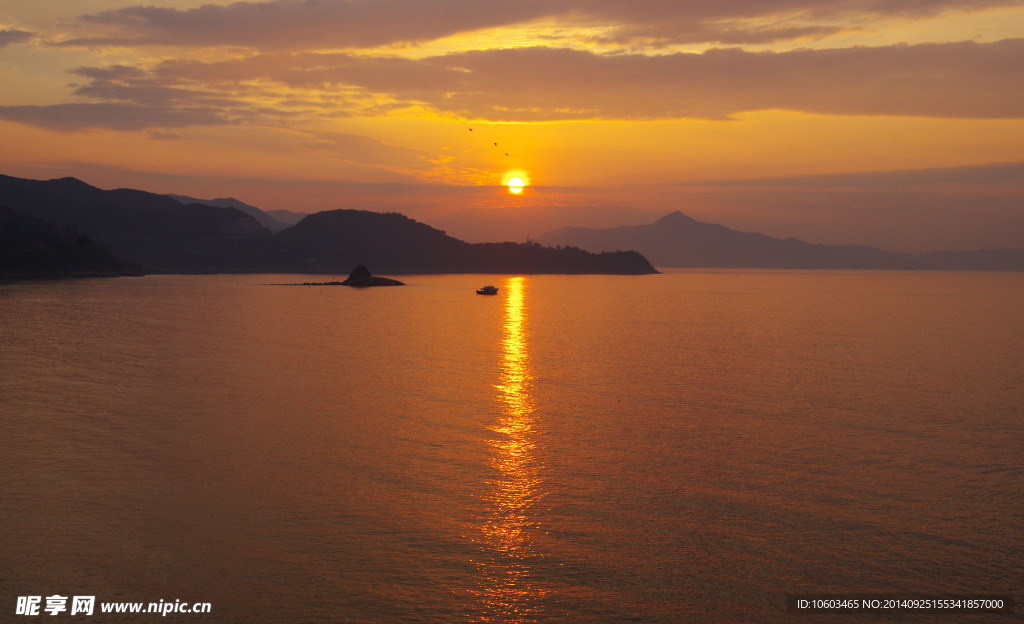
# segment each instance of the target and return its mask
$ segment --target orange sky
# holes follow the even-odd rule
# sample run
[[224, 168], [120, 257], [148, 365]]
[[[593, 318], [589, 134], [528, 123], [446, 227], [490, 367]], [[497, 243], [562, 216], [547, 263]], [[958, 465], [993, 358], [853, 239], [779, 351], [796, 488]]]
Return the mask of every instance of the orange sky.
[[[1024, 2], [975, 0], [880, 1], [738, 0], [727, 2], [640, 0], [510, 0], [495, 4], [478, 0], [279, 0], [267, 2], [48, 0], [42, 3], [0, 2], [0, 173], [37, 179], [73, 175], [101, 188], [126, 187], [209, 198], [231, 196], [262, 208], [306, 211], [351, 207], [400, 211], [469, 240], [519, 239], [564, 225], [606, 226], [647, 222], [677, 208], [698, 219], [816, 242], [853, 242], [910, 250], [1024, 245]], [[530, 183], [522, 195], [510, 195], [499, 186], [514, 174]]]

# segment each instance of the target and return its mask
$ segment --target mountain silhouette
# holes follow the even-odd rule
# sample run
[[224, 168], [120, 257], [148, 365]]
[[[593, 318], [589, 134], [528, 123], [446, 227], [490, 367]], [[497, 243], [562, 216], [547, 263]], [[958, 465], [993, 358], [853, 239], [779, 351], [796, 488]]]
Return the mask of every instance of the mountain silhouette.
[[295, 270], [334, 269], [359, 265], [372, 266], [377, 272], [410, 272], [413, 268], [425, 272], [445, 272], [459, 270], [469, 259], [469, 244], [453, 238], [438, 230], [397, 213], [380, 213], [358, 210], [334, 210], [311, 214], [295, 225], [275, 235], [269, 250], [278, 266]]
[[298, 212], [282, 209], [262, 211], [267, 215], [279, 223], [281, 223], [288, 227], [296, 224], [308, 215], [308, 213]]
[[469, 244], [400, 214], [351, 210], [318, 212], [275, 234], [234, 205], [237, 200], [215, 200], [227, 205], [217, 206], [200, 203], [183, 204], [173, 197], [129, 189], [101, 190], [74, 178], [42, 181], [0, 176], [0, 204], [24, 214], [76, 229], [108, 247], [118, 257], [152, 272], [259, 272], [283, 271], [348, 273], [353, 266], [368, 265], [379, 271], [394, 273], [590, 273], [643, 274], [657, 271], [637, 252], [593, 254], [577, 248], [550, 249], [536, 244], [499, 243]]
[[99, 245], [88, 236], [76, 229], [15, 212], [5, 207], [0, 207], [0, 278], [8, 279], [19, 278], [90, 277], [130, 275], [139, 274], [139, 268], [122, 262], [107, 249]]
[[740, 232], [721, 225], [701, 222], [676, 211], [651, 224], [603, 229], [572, 227], [555, 230], [538, 238], [544, 243], [575, 245], [591, 251], [626, 249], [637, 249], [656, 266], [671, 267], [774, 268], [855, 268], [866, 269], [889, 268], [908, 268], [905, 258], [873, 247], [854, 245], [825, 245], [811, 244], [794, 238], [780, 239], [757, 233]]
[[643, 274], [656, 272], [649, 262], [636, 252], [593, 254], [577, 248], [553, 249], [536, 244], [506, 243], [468, 243], [452, 237], [441, 231], [400, 214], [341, 209], [311, 214], [294, 226], [275, 235], [265, 255], [275, 266], [290, 270], [331, 270], [363, 264], [387, 273], [584, 273]]
[[236, 209], [195, 204], [184, 205], [170, 197], [131, 189], [101, 190], [74, 178], [40, 181], [0, 176], [0, 205], [6, 205], [17, 212], [77, 229], [110, 248], [117, 257], [150, 269], [200, 271], [228, 267], [249, 261], [248, 255], [253, 239], [270, 238], [270, 232], [248, 215]]
[[287, 228], [295, 223], [280, 221], [268, 213], [256, 207], [233, 198], [200, 199], [183, 195], [167, 194], [166, 196], [186, 205], [191, 204], [200, 204], [210, 206], [235, 208], [247, 214], [272, 232], [277, 232]]
[[827, 269], [935, 269], [1014, 270], [1024, 269], [1024, 250], [1000, 250], [952, 251], [913, 254], [895, 253], [864, 245], [836, 245], [814, 244], [793, 238], [780, 239], [758, 233], [740, 232], [718, 224], [700, 222], [676, 210], [652, 224], [601, 229], [578, 227], [568, 227], [546, 233], [538, 239], [547, 244], [575, 245], [593, 252], [621, 249], [636, 249], [656, 266], [667, 267]]

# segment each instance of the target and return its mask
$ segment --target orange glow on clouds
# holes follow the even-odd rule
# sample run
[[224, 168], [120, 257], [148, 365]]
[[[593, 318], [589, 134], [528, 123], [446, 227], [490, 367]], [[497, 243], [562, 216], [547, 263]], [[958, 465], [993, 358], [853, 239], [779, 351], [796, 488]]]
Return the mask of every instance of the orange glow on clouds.
[[[665, 198], [672, 185], [831, 174], [961, 168], [1024, 162], [1024, 84], [1017, 75], [1024, 64], [1024, 8], [996, 0], [864, 4], [795, 0], [780, 12], [779, 4], [742, 0], [732, 3], [504, 3], [500, 10], [436, 12], [429, 3], [404, 3], [398, 8], [373, 0], [332, 3], [164, 0], [158, 10], [133, 1], [81, 0], [74, 2], [13, 3], [0, 24], [0, 82], [0, 142], [18, 149], [0, 150], [0, 174], [37, 178], [74, 176], [104, 188], [124, 187], [197, 196], [233, 196], [261, 208], [305, 211], [379, 205], [400, 196], [386, 207], [416, 217], [426, 203], [482, 214], [485, 206], [466, 199], [468, 186], [495, 191], [521, 215], [532, 202], [548, 201], [553, 188], [570, 202], [614, 197], [614, 187], [629, 188], [622, 210], [701, 209], [708, 220], [736, 206], [727, 196], [702, 195], [700, 206], [688, 205], [686, 194]], [[1024, 202], [1021, 191], [980, 178], [964, 182], [959, 215], [970, 217], [988, 195], [1001, 194], [995, 209]], [[935, 214], [934, 202], [924, 200], [904, 211], [921, 219], [918, 230], [951, 216]], [[848, 231], [810, 202], [804, 220]], [[1024, 230], [1001, 217], [991, 231]], [[863, 231], [889, 229], [866, 221]], [[1006, 246], [989, 236], [986, 245]]]

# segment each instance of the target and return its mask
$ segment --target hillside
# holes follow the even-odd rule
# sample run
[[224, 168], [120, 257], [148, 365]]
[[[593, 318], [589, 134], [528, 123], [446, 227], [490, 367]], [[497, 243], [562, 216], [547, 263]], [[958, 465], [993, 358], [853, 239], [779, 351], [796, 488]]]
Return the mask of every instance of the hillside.
[[362, 264], [372, 268], [374, 272], [442, 272], [459, 270], [469, 259], [470, 244], [450, 237], [440, 231], [396, 213], [379, 213], [357, 210], [335, 210], [311, 214], [295, 225], [275, 235], [269, 249], [272, 264], [294, 270], [328, 270], [347, 269]]
[[397, 213], [379, 213], [357, 210], [333, 210], [310, 215], [294, 226], [275, 235], [265, 255], [271, 264], [288, 270], [335, 271], [360, 264], [372, 267], [375, 272], [404, 273], [586, 273], [643, 274], [657, 272], [642, 256], [634, 252], [595, 254], [572, 248], [556, 249], [533, 244], [503, 243], [470, 244], [447, 235], [441, 231]]
[[251, 261], [248, 255], [252, 240], [270, 236], [270, 232], [251, 217], [236, 209], [195, 204], [183, 205], [170, 197], [131, 189], [101, 190], [74, 178], [40, 181], [0, 176], [0, 203], [20, 213], [77, 229], [109, 248], [118, 257], [150, 269], [173, 270], [208, 270], [243, 265]]
[[582, 228], [564, 228], [547, 233], [538, 239], [546, 244], [575, 245], [593, 252], [635, 248], [657, 266], [669, 267], [782, 268], [816, 269], [821, 268], [873, 269], [886, 268], [911, 268], [906, 257], [868, 246], [811, 244], [794, 238], [780, 239], [757, 233], [739, 232], [717, 224], [699, 222], [677, 211], [666, 216], [651, 224], [604, 229]]
[[600, 229], [576, 227], [563, 228], [543, 235], [537, 239], [548, 245], [574, 245], [593, 252], [622, 249], [635, 249], [659, 267], [837, 269], [1001, 270], [1024, 270], [1024, 250], [994, 249], [931, 252], [921, 254], [895, 253], [868, 246], [811, 244], [794, 238], [779, 239], [762, 234], [736, 231], [718, 224], [700, 222], [676, 211], [651, 224]]
[[280, 271], [348, 273], [354, 266], [366, 265], [376, 272], [439, 273], [599, 273], [636, 274], [656, 272], [647, 260], [635, 252], [591, 254], [577, 248], [551, 249], [529, 244], [472, 244], [447, 236], [444, 232], [396, 213], [379, 213], [356, 210], [337, 210], [313, 214], [274, 234], [243, 211], [236, 200], [212, 200], [226, 205], [214, 206], [201, 203], [182, 204], [176, 197], [188, 202], [189, 197], [160, 195], [131, 189], [101, 190], [74, 178], [40, 181], [0, 176], [0, 203], [22, 213], [80, 231], [110, 249], [117, 257], [139, 265], [149, 272], [276, 272]]
[[4, 207], [0, 207], [0, 279], [79, 277], [102, 277], [138, 274], [139, 268], [123, 262], [95, 242], [87, 235], [75, 229], [21, 214]]
[[295, 222], [282, 222], [257, 207], [247, 204], [234, 198], [201, 199], [182, 195], [169, 194], [165, 195], [185, 205], [196, 204], [225, 208], [234, 208], [248, 215], [270, 231], [275, 233], [287, 228]]

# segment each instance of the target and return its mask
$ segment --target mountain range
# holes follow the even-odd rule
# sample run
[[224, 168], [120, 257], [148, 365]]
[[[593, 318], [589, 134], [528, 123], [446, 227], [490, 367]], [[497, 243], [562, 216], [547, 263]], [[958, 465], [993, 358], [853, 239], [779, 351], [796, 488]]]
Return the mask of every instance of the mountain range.
[[610, 228], [567, 227], [552, 231], [538, 237], [538, 241], [547, 245], [571, 245], [593, 252], [627, 249], [639, 251], [657, 267], [831, 269], [921, 269], [944, 270], [1024, 270], [1024, 250], [1001, 249], [960, 251], [942, 251], [919, 254], [897, 253], [861, 245], [836, 245], [814, 244], [793, 238], [780, 239], [758, 233], [737, 231], [718, 224], [701, 222], [676, 211], [651, 224]]
[[232, 198], [200, 199], [183, 195], [167, 194], [167, 196], [183, 204], [199, 204], [218, 207], [228, 207], [235, 208], [247, 214], [269, 230], [274, 233], [281, 231], [295, 224], [308, 215], [307, 213], [302, 213], [285, 210], [277, 210], [265, 211], [236, 199]]
[[581, 273], [644, 274], [657, 272], [643, 256], [633, 251], [594, 253], [571, 247], [556, 249], [528, 243], [468, 243], [397, 213], [380, 213], [357, 210], [333, 210], [305, 216], [298, 223], [275, 232], [263, 224], [265, 213], [232, 199], [210, 200], [221, 205], [193, 202], [190, 197], [160, 195], [131, 189], [101, 190], [74, 178], [43, 181], [0, 176], [0, 207], [61, 227], [72, 228], [98, 243], [121, 260], [151, 272], [301, 272], [348, 273], [354, 266], [367, 265], [376, 273]]
[[[863, 245], [826, 245], [733, 230], [722, 225], [698, 221], [676, 211], [650, 224], [598, 229], [572, 226], [546, 233], [531, 243], [468, 243], [400, 214], [341, 209], [305, 215], [282, 210], [276, 219], [258, 208], [231, 198], [202, 200], [180, 195], [160, 195], [132, 189], [101, 190], [74, 178], [40, 181], [0, 175], [0, 208], [4, 208], [1, 259], [12, 267], [6, 274], [82, 275], [151, 272], [302, 272], [347, 273], [354, 266], [367, 265], [376, 273], [585, 273], [640, 274], [657, 272], [653, 267], [783, 268], [795, 269], [871, 269], [1024, 270], [1024, 250], [941, 251], [922, 254], [895, 253]], [[36, 273], [26, 263], [39, 262]], [[83, 241], [76, 248], [68, 241]]]

